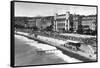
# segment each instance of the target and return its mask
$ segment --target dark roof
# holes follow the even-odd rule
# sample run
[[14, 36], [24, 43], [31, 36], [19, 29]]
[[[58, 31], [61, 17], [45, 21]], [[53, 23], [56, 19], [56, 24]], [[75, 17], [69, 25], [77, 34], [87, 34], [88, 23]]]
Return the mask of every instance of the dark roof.
[[65, 16], [67, 14], [59, 14], [61, 15], [56, 15], [59, 16]]

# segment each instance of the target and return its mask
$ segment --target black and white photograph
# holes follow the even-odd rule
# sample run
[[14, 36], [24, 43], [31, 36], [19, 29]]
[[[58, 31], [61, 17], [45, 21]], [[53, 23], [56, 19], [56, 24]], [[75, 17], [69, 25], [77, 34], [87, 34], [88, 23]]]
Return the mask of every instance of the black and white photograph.
[[86, 63], [97, 62], [98, 60], [98, 44], [97, 46], [98, 39], [98, 32], [97, 28], [98, 28], [97, 16], [98, 14], [96, 5], [87, 5], [69, 4], [57, 3], [37, 2], [19, 1], [12, 1], [11, 4], [11, 66], [17, 67], [24, 66], [33, 66], [50, 65], [69, 64], [82, 63]]

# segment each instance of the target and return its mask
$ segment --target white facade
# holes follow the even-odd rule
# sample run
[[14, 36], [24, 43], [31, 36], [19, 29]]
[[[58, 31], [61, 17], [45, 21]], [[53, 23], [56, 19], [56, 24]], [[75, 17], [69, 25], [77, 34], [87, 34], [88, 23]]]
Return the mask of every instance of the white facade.
[[70, 25], [69, 21], [70, 23], [69, 18], [70, 13], [68, 12], [65, 13], [67, 14], [60, 14], [62, 15], [55, 14], [54, 19], [55, 19], [54, 24], [54, 30], [57, 31], [64, 31], [62, 30], [68, 31], [70, 29]]

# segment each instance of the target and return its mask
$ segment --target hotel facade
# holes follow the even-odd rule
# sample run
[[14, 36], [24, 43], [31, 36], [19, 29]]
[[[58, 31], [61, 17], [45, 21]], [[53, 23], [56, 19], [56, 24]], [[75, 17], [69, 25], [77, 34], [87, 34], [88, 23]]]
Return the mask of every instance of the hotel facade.
[[94, 15], [90, 15], [86, 16], [73, 14], [70, 14], [70, 12], [66, 12], [65, 14], [57, 14], [57, 12], [54, 16], [54, 21], [53, 30], [59, 32], [64, 32], [62, 31], [69, 32], [72, 30], [73, 33], [79, 33], [77, 32], [81, 33], [85, 31], [86, 31], [90, 30], [91, 32], [91, 30], [94, 31], [96, 30], [97, 18], [96, 17], [98, 16]]
[[61, 32], [65, 30], [65, 31], [69, 31], [70, 27], [70, 22], [69, 18], [70, 14], [69, 12], [65, 12], [67, 13], [65, 14], [58, 15], [57, 12], [54, 17], [54, 29], [52, 30], [56, 31]]

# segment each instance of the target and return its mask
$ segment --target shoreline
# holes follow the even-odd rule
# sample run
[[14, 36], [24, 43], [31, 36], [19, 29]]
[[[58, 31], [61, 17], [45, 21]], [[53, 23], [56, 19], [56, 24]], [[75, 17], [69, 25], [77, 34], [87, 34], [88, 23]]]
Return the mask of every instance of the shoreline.
[[[57, 63], [74, 63], [74, 62], [83, 62], [72, 57], [69, 57], [69, 56], [65, 55], [61, 52], [60, 51], [57, 52], [57, 54], [54, 52], [54, 54], [52, 54], [53, 57], [50, 57], [50, 58], [54, 58], [55, 55], [56, 59], [53, 59], [51, 62], [53, 62], [53, 60], [56, 60], [57, 59], [57, 60], [61, 60], [58, 62]], [[35, 47], [36, 49], [38, 48], [36, 46], [33, 46], [33, 44], [31, 40], [30, 41], [28, 41], [28, 43], [26, 43], [28, 45], [32, 47]], [[29, 53], [31, 53], [32, 56], [33, 53], [31, 52], [33, 50], [29, 51]], [[48, 56], [48, 55], [44, 54], [44, 57], [45, 55]], [[38, 42], [35, 43], [38, 44]], [[35, 65], [35, 62], [34, 62], [34, 65]], [[57, 59], [57, 57], [59, 58]], [[26, 39], [27, 40], [27, 39]], [[31, 44], [30, 43], [31, 43]], [[40, 44], [40, 43], [39, 43]], [[47, 46], [47, 45], [46, 45]], [[28, 52], [27, 52], [28, 53]], [[50, 55], [49, 55], [50, 56]], [[49, 62], [49, 61], [48, 61]], [[54, 62], [55, 62], [55, 61]], [[42, 63], [41, 63], [42, 64]], [[50, 64], [51, 64], [51, 63]]]

